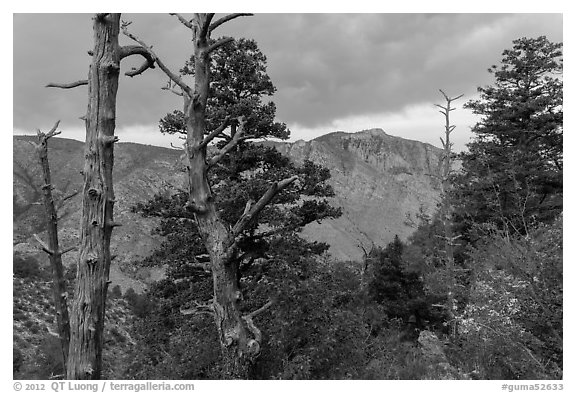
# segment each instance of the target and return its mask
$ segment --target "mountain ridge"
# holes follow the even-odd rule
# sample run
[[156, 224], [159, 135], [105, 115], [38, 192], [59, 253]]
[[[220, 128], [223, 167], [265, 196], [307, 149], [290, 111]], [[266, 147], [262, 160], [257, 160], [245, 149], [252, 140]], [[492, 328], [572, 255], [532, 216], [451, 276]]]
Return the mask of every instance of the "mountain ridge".
[[339, 219], [326, 221], [321, 224], [310, 224], [304, 231], [304, 235], [312, 240], [325, 241], [332, 245], [330, 252], [334, 258], [341, 260], [361, 259], [365, 251], [375, 246], [386, 246], [396, 235], [405, 240], [414, 230], [413, 220], [421, 210], [431, 213], [435, 210], [439, 195], [439, 185], [435, 178], [439, 173], [439, 167], [442, 151], [430, 144], [389, 135], [379, 127], [352, 133], [339, 131], [323, 135], [309, 141], [283, 142], [262, 142], [268, 146], [272, 146], [298, 163], [309, 160], [328, 168], [332, 175], [330, 182], [337, 195], [331, 199], [334, 204], [343, 208], [345, 214]]
[[[309, 141], [283, 142], [263, 141], [262, 145], [273, 146], [298, 164], [308, 159], [329, 168], [332, 174], [330, 182], [337, 194], [330, 201], [343, 209], [343, 217], [307, 225], [302, 235], [310, 240], [324, 241], [331, 245], [330, 254], [335, 260], [360, 260], [366, 251], [375, 246], [385, 246], [397, 234], [405, 240], [415, 228], [407, 223], [407, 217], [416, 215], [420, 209], [431, 212], [435, 207], [438, 190], [431, 175], [436, 174], [441, 150], [430, 145], [389, 135], [381, 129], [371, 129], [353, 133], [338, 131], [323, 135]], [[115, 149], [114, 184], [117, 201], [115, 208], [115, 219], [124, 225], [114, 230], [111, 247], [113, 255], [117, 255], [111, 271], [111, 280], [124, 290], [130, 287], [140, 291], [150, 282], [162, 276], [162, 269], [139, 270], [134, 268], [132, 261], [148, 256], [163, 241], [154, 231], [159, 219], [145, 218], [131, 211], [131, 206], [152, 198], [155, 193], [186, 188], [180, 150], [128, 142], [117, 144]], [[13, 240], [15, 252], [40, 255], [32, 236], [44, 231], [43, 208], [40, 203], [41, 176], [33, 146], [27, 142], [35, 141], [35, 136], [13, 136], [13, 189], [14, 223]], [[82, 188], [83, 142], [64, 138], [51, 138], [49, 146], [49, 155], [56, 198], [62, 198]], [[81, 197], [79, 193], [68, 199], [59, 212], [60, 217], [59, 228], [62, 246], [66, 247], [77, 243], [81, 209]], [[72, 264], [76, 257], [75, 251], [65, 255], [65, 264]]]

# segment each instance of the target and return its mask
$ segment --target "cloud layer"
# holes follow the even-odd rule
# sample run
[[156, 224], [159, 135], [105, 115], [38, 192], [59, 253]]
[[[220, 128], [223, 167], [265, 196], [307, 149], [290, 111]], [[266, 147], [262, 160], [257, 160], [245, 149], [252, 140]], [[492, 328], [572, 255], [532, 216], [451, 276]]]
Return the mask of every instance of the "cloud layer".
[[[450, 95], [465, 94], [468, 99], [474, 95], [477, 87], [493, 82], [486, 69], [500, 60], [502, 51], [512, 46], [512, 40], [524, 36], [547, 35], [552, 41], [562, 41], [562, 14], [258, 14], [253, 17], [234, 20], [217, 31], [217, 35], [254, 38], [268, 59], [268, 71], [278, 90], [274, 98], [278, 108], [278, 118], [303, 137], [340, 125], [353, 126], [354, 120], [390, 121], [404, 117], [405, 122], [413, 121], [413, 133], [425, 132], [427, 122], [417, 118], [424, 112], [412, 108], [423, 108], [442, 101], [437, 89], [442, 88]], [[50, 127], [57, 118], [70, 127], [82, 127], [78, 118], [86, 111], [86, 91], [83, 87], [72, 90], [47, 89], [42, 86], [51, 81], [69, 81], [86, 78], [90, 59], [86, 52], [92, 45], [91, 16], [87, 14], [15, 14], [14, 19], [14, 127], [21, 130]], [[141, 132], [155, 132], [157, 122], [165, 113], [181, 106], [180, 98], [160, 90], [167, 80], [158, 69], [135, 78], [122, 78], [118, 98], [118, 128], [145, 125]], [[189, 31], [172, 17], [162, 14], [126, 14], [122, 18], [133, 21], [130, 30], [155, 48], [158, 54], [176, 71], [190, 54]], [[122, 65], [125, 70], [139, 63], [138, 59]], [[388, 124], [373, 124], [394, 133]], [[129, 44], [127, 37], [121, 37], [121, 43]], [[348, 129], [353, 132], [363, 127]]]

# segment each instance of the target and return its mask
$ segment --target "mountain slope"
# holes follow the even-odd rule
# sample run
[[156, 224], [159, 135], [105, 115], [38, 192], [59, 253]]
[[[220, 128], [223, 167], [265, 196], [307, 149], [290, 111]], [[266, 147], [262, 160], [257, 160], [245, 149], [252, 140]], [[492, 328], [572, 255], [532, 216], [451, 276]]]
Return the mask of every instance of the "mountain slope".
[[[363, 255], [362, 248], [369, 250], [373, 245], [385, 246], [397, 234], [404, 239], [415, 229], [406, 222], [415, 218], [420, 209], [430, 212], [435, 208], [438, 189], [431, 174], [436, 174], [441, 151], [433, 146], [388, 135], [379, 128], [352, 134], [341, 132], [328, 134], [307, 142], [299, 141], [294, 143], [266, 142], [298, 163], [308, 159], [329, 168], [332, 174], [331, 182], [337, 195], [332, 200], [333, 204], [342, 207], [344, 214], [339, 219], [310, 224], [302, 233], [307, 239], [325, 241], [331, 245], [330, 253], [337, 260], [359, 260]], [[158, 221], [135, 214], [129, 211], [136, 203], [150, 199], [156, 192], [186, 187], [179, 151], [131, 143], [117, 143], [115, 150], [114, 176], [116, 200], [114, 219], [124, 225], [115, 229], [112, 236], [112, 254], [117, 256], [111, 267], [111, 286], [120, 285], [124, 291], [131, 286], [138, 291], [143, 289], [146, 282], [159, 277], [161, 270], [135, 270], [132, 262], [150, 254], [160, 243], [161, 239], [152, 232]], [[43, 260], [48, 259], [37, 248], [32, 236], [37, 232], [42, 236], [45, 229], [43, 207], [41, 203], [41, 174], [33, 146], [34, 137], [17, 136], [13, 140], [13, 165], [14, 251], [34, 256]], [[61, 199], [82, 189], [83, 142], [53, 137], [49, 145], [49, 155], [56, 198]], [[82, 196], [78, 193], [65, 201], [59, 210], [59, 229], [62, 248], [78, 243]], [[75, 262], [76, 252], [71, 252], [64, 255], [64, 264]]]
[[[120, 285], [123, 290], [132, 287], [139, 292], [146, 286], [142, 283], [159, 276], [160, 271], [149, 270], [136, 272], [130, 262], [148, 255], [160, 244], [161, 238], [152, 233], [158, 222], [154, 219], [145, 219], [129, 210], [137, 203], [150, 199], [156, 193], [169, 188], [182, 188], [184, 179], [179, 158], [181, 153], [175, 150], [131, 143], [118, 143], [115, 148], [114, 177], [114, 185], [116, 201], [114, 212], [115, 221], [123, 224], [112, 232], [111, 253], [117, 256], [111, 266], [111, 286]], [[43, 260], [48, 258], [37, 250], [32, 234], [39, 233], [42, 237], [45, 226], [44, 209], [41, 203], [41, 173], [33, 147], [29, 142], [36, 138], [19, 136], [13, 138], [13, 194], [14, 222], [13, 233], [14, 251], [32, 255]], [[59, 138], [52, 138], [49, 143], [49, 157], [53, 181], [55, 188], [54, 193], [57, 200], [82, 190], [82, 177], [80, 172], [84, 164], [83, 142]], [[59, 210], [59, 227], [60, 243], [64, 248], [78, 243], [81, 212], [81, 194], [79, 193], [64, 202]], [[69, 266], [78, 255], [74, 251], [63, 255], [64, 263]]]
[[438, 175], [438, 165], [442, 152], [431, 145], [388, 135], [382, 129], [373, 129], [354, 133], [334, 132], [309, 141], [298, 141], [294, 143], [265, 142], [268, 146], [273, 146], [296, 162], [307, 160], [323, 165], [330, 169], [332, 176], [331, 182], [336, 195], [331, 202], [343, 208], [344, 214], [338, 219], [310, 225], [305, 229], [304, 234], [309, 239], [325, 241], [332, 245], [330, 251], [335, 259], [345, 260], [350, 259], [359, 260], [363, 255], [362, 248], [369, 250], [374, 245], [385, 246], [397, 233], [403, 240], [415, 230], [410, 222], [415, 221], [420, 209], [430, 213], [434, 211], [439, 193], [438, 185], [433, 175]]

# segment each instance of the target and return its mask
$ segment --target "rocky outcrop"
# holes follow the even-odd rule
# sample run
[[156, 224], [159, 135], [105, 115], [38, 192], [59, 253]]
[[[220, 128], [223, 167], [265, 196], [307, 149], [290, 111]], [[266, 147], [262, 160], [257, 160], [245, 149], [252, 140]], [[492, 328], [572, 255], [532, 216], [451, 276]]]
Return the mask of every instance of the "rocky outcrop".
[[431, 214], [436, 208], [440, 189], [434, 176], [438, 174], [438, 165], [442, 150], [431, 145], [388, 135], [382, 129], [372, 129], [354, 133], [337, 132], [325, 135], [310, 141], [299, 141], [292, 143], [266, 142], [297, 162], [309, 160], [329, 168], [332, 175], [331, 183], [336, 195], [332, 200], [333, 204], [343, 208], [344, 214], [339, 219], [310, 224], [304, 231], [304, 236], [312, 240], [325, 241], [331, 245], [330, 252], [334, 258], [341, 260], [360, 260], [363, 255], [363, 248], [369, 250], [373, 245], [385, 246], [397, 235], [404, 240], [414, 231], [418, 213], [423, 210]]
[[422, 354], [424, 364], [426, 364], [426, 379], [437, 380], [441, 379], [445, 380], [464, 379], [464, 376], [459, 373], [449, 362], [444, 351], [444, 343], [432, 332], [425, 330], [420, 333], [418, 340], [419, 347]]

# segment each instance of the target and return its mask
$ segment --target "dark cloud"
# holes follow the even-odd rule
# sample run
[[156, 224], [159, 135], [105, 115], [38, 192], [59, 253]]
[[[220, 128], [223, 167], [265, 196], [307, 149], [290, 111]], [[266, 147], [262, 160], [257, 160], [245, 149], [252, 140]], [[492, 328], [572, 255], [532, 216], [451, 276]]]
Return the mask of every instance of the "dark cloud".
[[[472, 95], [478, 86], [492, 82], [486, 68], [498, 62], [502, 51], [510, 46], [513, 39], [525, 36], [546, 35], [554, 41], [562, 41], [562, 16], [557, 14], [258, 14], [253, 17], [234, 20], [220, 29], [219, 34], [255, 39], [268, 58], [268, 72], [279, 90], [273, 99], [277, 104], [279, 118], [291, 125], [297, 124], [309, 128], [331, 124], [334, 120], [354, 116], [397, 112], [408, 106], [438, 101], [438, 87], [450, 93]], [[67, 123], [81, 125], [77, 119], [86, 110], [85, 88], [71, 90], [54, 90], [41, 87], [48, 81], [68, 81], [85, 78], [90, 60], [85, 52], [92, 46], [91, 16], [86, 14], [16, 15], [14, 19], [14, 127], [25, 130], [49, 126], [58, 117]], [[118, 100], [118, 126], [154, 124], [167, 112], [180, 107], [180, 98], [159, 90], [167, 80], [159, 70], [138, 77], [121, 79]], [[189, 31], [170, 16], [158, 14], [128, 14], [123, 17], [132, 21], [131, 31], [150, 44], [165, 61], [176, 71], [190, 54]], [[124, 69], [139, 64], [137, 60], [123, 65]], [[128, 43], [126, 36], [120, 42]]]

